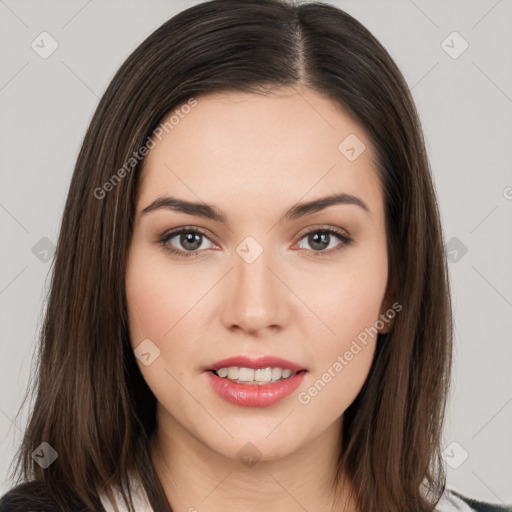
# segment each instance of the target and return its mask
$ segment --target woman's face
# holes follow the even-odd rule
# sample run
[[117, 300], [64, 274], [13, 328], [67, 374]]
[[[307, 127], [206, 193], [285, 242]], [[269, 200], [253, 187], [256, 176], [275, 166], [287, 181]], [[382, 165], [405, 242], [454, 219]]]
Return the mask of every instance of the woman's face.
[[[385, 298], [388, 274], [383, 197], [373, 163], [374, 152], [363, 129], [325, 97], [305, 89], [280, 89], [280, 96], [243, 93], [216, 93], [197, 97], [193, 107], [176, 110], [171, 129], [161, 131], [146, 159], [137, 201], [133, 237], [129, 253], [126, 283], [131, 341], [141, 371], [158, 402], [158, 423], [171, 434], [199, 441], [201, 445], [229, 458], [256, 457], [267, 460], [283, 457], [310, 445], [322, 435], [337, 439], [343, 413], [353, 401], [367, 378], [375, 348], [375, 326], [385, 333], [392, 323], [381, 319], [391, 305]], [[340, 201], [305, 208], [300, 205], [340, 194]], [[236, 380], [265, 382], [274, 377], [275, 382], [239, 384]]]

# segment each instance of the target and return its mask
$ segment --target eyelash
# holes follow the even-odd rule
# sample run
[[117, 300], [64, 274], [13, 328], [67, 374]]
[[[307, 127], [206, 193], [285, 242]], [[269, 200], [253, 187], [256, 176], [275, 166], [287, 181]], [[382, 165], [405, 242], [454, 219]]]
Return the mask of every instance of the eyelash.
[[[183, 251], [167, 246], [168, 242], [175, 237], [183, 233], [193, 233], [209, 239], [206, 233], [193, 227], [183, 227], [170, 232], [165, 233], [157, 239], [157, 244], [169, 253], [174, 256], [185, 258], [198, 255], [202, 251]], [[300, 241], [307, 236], [313, 233], [326, 233], [330, 235], [334, 234], [341, 242], [333, 249], [318, 251], [313, 251], [311, 257], [323, 257], [327, 255], [331, 255], [348, 246], [354, 242], [354, 239], [341, 230], [330, 227], [331, 228], [316, 227], [302, 234], [299, 239]]]

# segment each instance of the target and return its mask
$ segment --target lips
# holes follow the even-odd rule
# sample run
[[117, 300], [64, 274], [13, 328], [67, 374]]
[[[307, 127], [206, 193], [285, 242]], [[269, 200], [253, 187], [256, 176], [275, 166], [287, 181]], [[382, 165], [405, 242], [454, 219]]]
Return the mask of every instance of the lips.
[[271, 356], [264, 356], [257, 358], [252, 358], [245, 356], [237, 356], [221, 360], [214, 363], [210, 366], [204, 368], [205, 371], [217, 370], [221, 368], [234, 367], [242, 367], [256, 369], [261, 369], [271, 367], [277, 367], [285, 369], [289, 369], [296, 373], [303, 370], [307, 371], [307, 368], [299, 364], [279, 357]]
[[[299, 364], [282, 358], [271, 356], [264, 356], [257, 358], [252, 358], [245, 356], [237, 356], [221, 360], [214, 363], [210, 366], [204, 368], [207, 379], [212, 389], [222, 398], [232, 404], [247, 407], [267, 407], [275, 404], [288, 396], [300, 386], [308, 370]], [[259, 385], [236, 382], [221, 377], [217, 374], [217, 370], [224, 369], [232, 367], [256, 369], [279, 368], [293, 371], [294, 375], [274, 382], [263, 383]]]
[[295, 391], [301, 384], [307, 372], [302, 370], [289, 378], [263, 385], [252, 385], [235, 383], [217, 376], [214, 372], [208, 371], [206, 375], [211, 387], [221, 398], [234, 405], [248, 407], [266, 407], [274, 405]]

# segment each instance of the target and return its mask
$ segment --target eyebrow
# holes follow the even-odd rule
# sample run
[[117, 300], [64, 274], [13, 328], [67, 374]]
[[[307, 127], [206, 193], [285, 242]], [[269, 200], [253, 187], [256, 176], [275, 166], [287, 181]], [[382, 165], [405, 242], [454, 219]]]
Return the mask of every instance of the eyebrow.
[[[174, 211], [201, 217], [227, 224], [227, 216], [221, 211], [214, 206], [203, 203], [192, 202], [169, 196], [159, 197], [139, 213], [143, 215], [158, 209], [168, 209]], [[307, 202], [299, 203], [291, 207], [280, 219], [279, 223], [286, 221], [295, 220], [302, 217], [322, 210], [331, 206], [340, 204], [349, 205], [356, 205], [371, 215], [370, 209], [360, 198], [346, 193], [338, 193]]]

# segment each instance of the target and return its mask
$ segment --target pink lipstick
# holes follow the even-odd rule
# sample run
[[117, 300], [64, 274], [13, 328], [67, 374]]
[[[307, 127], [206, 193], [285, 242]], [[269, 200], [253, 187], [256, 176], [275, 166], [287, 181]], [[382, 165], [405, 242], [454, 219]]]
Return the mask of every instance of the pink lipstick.
[[298, 364], [281, 358], [270, 356], [266, 356], [258, 358], [250, 358], [246, 356], [237, 356], [219, 361], [204, 369], [211, 386], [218, 395], [232, 404], [248, 407], [266, 407], [277, 403], [289, 395], [300, 386], [308, 369]]

